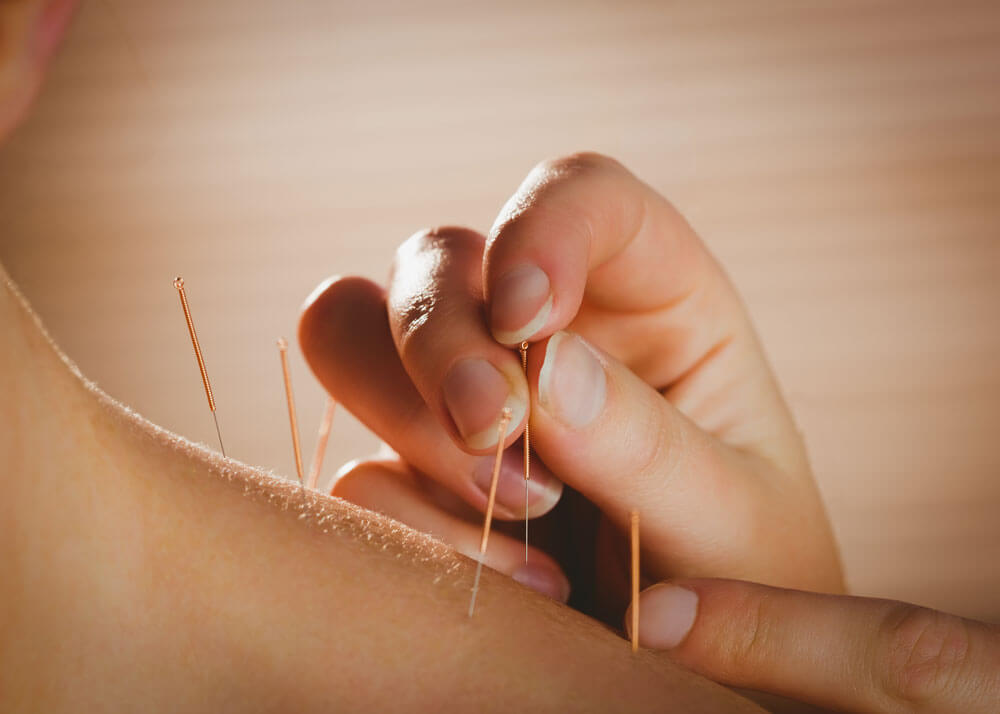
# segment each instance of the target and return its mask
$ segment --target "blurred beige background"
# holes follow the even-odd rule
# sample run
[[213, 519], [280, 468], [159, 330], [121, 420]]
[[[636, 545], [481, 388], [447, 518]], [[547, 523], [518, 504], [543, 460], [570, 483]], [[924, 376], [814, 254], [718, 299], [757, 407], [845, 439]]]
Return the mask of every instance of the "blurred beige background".
[[[329, 2], [325, 0], [92, 0], [85, 4], [33, 118], [0, 153], [0, 257], [68, 353], [109, 393], [172, 430], [214, 446], [214, 434], [171, 278], [185, 276], [232, 456], [291, 475], [293, 466], [275, 338], [293, 335], [298, 305], [316, 283], [333, 272], [383, 277], [395, 244], [425, 224], [462, 223], [483, 230], [532, 164], [543, 158], [585, 148], [617, 156], [679, 205], [720, 258], [747, 299], [805, 434], [855, 589], [1000, 620], [1000, 7], [996, 2], [511, 2], [503, 4]], [[338, 411], [324, 479], [343, 461], [373, 451], [376, 441]], [[297, 354], [293, 366], [306, 452], [310, 455], [324, 398]]]

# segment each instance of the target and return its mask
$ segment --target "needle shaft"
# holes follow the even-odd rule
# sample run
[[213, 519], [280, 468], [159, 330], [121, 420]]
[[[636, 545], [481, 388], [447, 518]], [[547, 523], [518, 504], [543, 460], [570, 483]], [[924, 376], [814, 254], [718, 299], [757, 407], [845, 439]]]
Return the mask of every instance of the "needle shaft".
[[473, 615], [477, 596], [484, 558], [486, 553], [490, 531], [504, 446], [504, 439], [512, 414], [510, 408], [504, 408], [498, 427], [498, 436], [496, 453], [484, 521], [482, 537], [479, 550], [478, 561], [470, 600], [469, 617]]
[[631, 607], [631, 647], [633, 652], [638, 651], [639, 607], [639, 516], [638, 511], [632, 510], [630, 514], [631, 556], [631, 592], [632, 596]]
[[336, 402], [333, 397], [329, 397], [318, 434], [316, 448], [311, 465], [308, 479], [307, 486], [312, 489], [316, 488], [319, 476], [321, 471], [327, 445], [332, 426], [336, 406]]
[[300, 485], [304, 487], [303, 466], [295, 406], [287, 354], [288, 342], [282, 337], [278, 342], [285, 388], [294, 453], [297, 474]]
[[212, 413], [222, 454], [225, 458], [226, 454], [216, 413], [216, 405], [207, 370], [192, 316], [185, 289], [185, 280], [181, 277], [176, 277], [172, 283], [177, 290], [202, 380], [209, 408]]
[[212, 413], [213, 419], [219, 442], [222, 455], [226, 457], [225, 449], [222, 441], [221, 432], [217, 416], [217, 412], [213, 410]]
[[[530, 458], [530, 400], [525, 424], [524, 437], [524, 451], [523, 455], [524, 467], [525, 511], [524, 530], [525, 552], [525, 562], [528, 563], [529, 551], [529, 518], [528, 514], [529, 502]], [[523, 370], [527, 378], [527, 361], [528, 341], [523, 341], [520, 346], [520, 353]]]

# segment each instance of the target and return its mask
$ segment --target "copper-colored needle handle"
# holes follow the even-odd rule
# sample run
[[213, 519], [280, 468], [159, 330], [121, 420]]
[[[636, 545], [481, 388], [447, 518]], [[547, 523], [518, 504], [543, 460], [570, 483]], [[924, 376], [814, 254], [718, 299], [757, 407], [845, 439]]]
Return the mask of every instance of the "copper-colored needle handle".
[[489, 493], [480, 548], [480, 553], [485, 554], [487, 547], [494, 507], [500, 469], [501, 468], [504, 445], [504, 439], [507, 427], [512, 418], [512, 411], [508, 408], [504, 408], [498, 429], [498, 440]]
[[184, 278], [176, 277], [173, 283], [178, 292], [187, 325], [199, 368], [210, 410], [215, 413], [216, 407], [214, 398], [203, 356], [191, 314], [184, 285]]
[[630, 514], [631, 556], [631, 591], [632, 595], [631, 608], [631, 647], [633, 652], [638, 651], [639, 607], [639, 569], [640, 563], [639, 540], [639, 516], [638, 511], [632, 510]]

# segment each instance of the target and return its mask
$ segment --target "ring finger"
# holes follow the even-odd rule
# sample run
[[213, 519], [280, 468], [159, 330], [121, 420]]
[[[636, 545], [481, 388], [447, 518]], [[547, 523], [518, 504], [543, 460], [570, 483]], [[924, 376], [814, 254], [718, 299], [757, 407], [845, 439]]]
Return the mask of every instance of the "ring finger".
[[[349, 464], [336, 481], [331, 494], [366, 508], [380, 512], [447, 543], [467, 557], [478, 559], [482, 533], [482, 524], [474, 524], [439, 507], [421, 488], [417, 475], [404, 462], [390, 460], [363, 460]], [[557, 563], [550, 556], [532, 547], [525, 560], [524, 543], [498, 532], [492, 532], [483, 559], [484, 564], [511, 577], [526, 586], [562, 602], [568, 601], [570, 585]]]

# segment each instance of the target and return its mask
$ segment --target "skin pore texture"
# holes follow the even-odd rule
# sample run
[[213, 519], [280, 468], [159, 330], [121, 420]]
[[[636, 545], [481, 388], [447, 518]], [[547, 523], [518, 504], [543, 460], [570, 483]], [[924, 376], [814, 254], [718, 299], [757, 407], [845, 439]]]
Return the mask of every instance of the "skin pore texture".
[[4, 463], [0, 518], [0, 709], [4, 711], [461, 711], [759, 711], [754, 704], [649, 652], [630, 653], [627, 641], [595, 622], [486, 569], [474, 619], [466, 617], [474, 564], [439, 542], [384, 517], [219, 456], [155, 426], [103, 394], [60, 355], [0, 267], [0, 449]]

